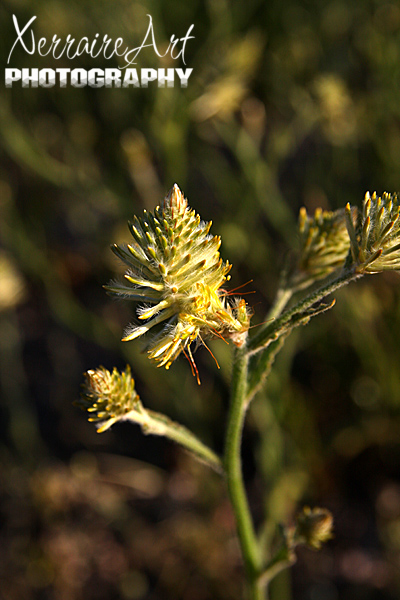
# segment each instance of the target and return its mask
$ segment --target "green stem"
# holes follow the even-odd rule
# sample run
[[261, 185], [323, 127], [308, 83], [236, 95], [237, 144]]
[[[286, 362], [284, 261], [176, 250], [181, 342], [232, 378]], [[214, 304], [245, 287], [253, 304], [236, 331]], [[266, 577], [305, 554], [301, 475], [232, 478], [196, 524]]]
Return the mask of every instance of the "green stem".
[[[276, 356], [282, 347], [285, 340], [289, 332], [280, 336], [276, 341], [271, 343], [268, 347], [252, 356], [249, 365], [249, 372], [247, 396], [247, 405], [249, 405], [252, 399], [268, 376], [270, 372]], [[294, 290], [290, 289], [279, 288], [275, 301], [267, 315], [266, 320], [276, 319], [280, 315], [291, 298]]]
[[271, 323], [265, 325], [249, 342], [247, 346], [249, 353], [252, 354], [261, 350], [270, 342], [277, 337], [276, 334], [285, 327], [294, 316], [305, 311], [316, 303], [342, 286], [362, 276], [353, 270], [345, 270], [342, 274], [330, 281], [324, 286], [305, 297], [289, 310], [285, 312]]
[[206, 464], [220, 474], [223, 472], [222, 464], [220, 458], [207, 446], [200, 440], [189, 430], [183, 426], [173, 421], [164, 414], [142, 408], [140, 411], [134, 410], [129, 413], [125, 416], [125, 420], [129, 420], [138, 424], [142, 427], [143, 433], [164, 436], [176, 442], [191, 452], [197, 459]]
[[281, 314], [284, 309], [294, 293], [292, 289], [284, 289], [280, 288], [277, 293], [275, 301], [273, 305], [267, 315], [266, 320], [270, 320], [275, 319]]
[[290, 331], [285, 332], [287, 333], [281, 335], [277, 340], [273, 342], [264, 350], [252, 356], [250, 360], [249, 380], [246, 403], [249, 404], [255, 395], [260, 389], [270, 373], [275, 359], [282, 347]]
[[296, 556], [293, 549], [289, 549], [285, 546], [282, 546], [277, 553], [268, 564], [263, 572], [259, 577], [259, 584], [267, 589], [272, 579], [282, 571], [290, 567], [295, 564], [296, 560]]
[[231, 394], [231, 401], [227, 428], [224, 461], [227, 479], [228, 490], [236, 520], [237, 532], [252, 600], [263, 600], [262, 589], [258, 583], [258, 579], [261, 569], [261, 558], [248, 503], [242, 475], [241, 448], [242, 433], [247, 405], [246, 401], [247, 393], [248, 359], [245, 348], [237, 348], [235, 351], [233, 368]]

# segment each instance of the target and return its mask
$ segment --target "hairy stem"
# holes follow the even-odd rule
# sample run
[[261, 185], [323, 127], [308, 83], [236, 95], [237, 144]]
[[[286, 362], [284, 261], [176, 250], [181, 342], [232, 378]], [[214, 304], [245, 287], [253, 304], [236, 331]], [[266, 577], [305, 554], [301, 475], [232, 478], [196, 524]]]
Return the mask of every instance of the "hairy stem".
[[271, 323], [265, 325], [249, 342], [247, 346], [249, 354], [257, 353], [264, 348], [272, 341], [279, 337], [279, 332], [284, 330], [286, 326], [292, 318], [308, 309], [339, 288], [360, 277], [362, 275], [352, 270], [346, 270], [338, 276], [317, 290], [313, 292], [301, 300], [293, 307], [285, 312]]
[[172, 420], [165, 415], [151, 410], [143, 410], [142, 412], [134, 411], [126, 415], [125, 419], [139, 424], [145, 434], [151, 434], [164, 436], [176, 442], [192, 453], [197, 459], [206, 464], [219, 473], [224, 472], [220, 458], [207, 446], [201, 441], [188, 429]]
[[280, 336], [277, 340], [273, 342], [264, 350], [251, 357], [250, 362], [249, 377], [249, 381], [247, 395], [247, 403], [249, 404], [255, 395], [260, 389], [270, 373], [275, 359], [290, 332], [290, 330]]
[[248, 357], [244, 348], [239, 348], [235, 350], [232, 378], [230, 411], [229, 411], [224, 458], [228, 489], [229, 494], [236, 520], [237, 531], [252, 600], [262, 600], [262, 589], [258, 582], [258, 578], [261, 570], [261, 562], [258, 544], [248, 503], [242, 474], [241, 447], [242, 433], [246, 411], [248, 364]]
[[275, 319], [280, 316], [280, 315], [288, 303], [294, 293], [292, 289], [288, 289], [280, 288], [277, 293], [274, 303], [269, 311], [267, 315], [266, 320], [271, 320]]

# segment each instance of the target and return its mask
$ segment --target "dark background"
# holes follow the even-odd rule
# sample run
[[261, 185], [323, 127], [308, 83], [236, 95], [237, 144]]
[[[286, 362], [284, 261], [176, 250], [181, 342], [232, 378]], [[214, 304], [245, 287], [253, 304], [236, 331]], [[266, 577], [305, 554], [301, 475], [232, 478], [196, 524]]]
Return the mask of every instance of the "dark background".
[[[296, 246], [296, 223], [299, 207], [335, 209], [349, 202], [360, 207], [365, 191], [400, 191], [400, 8], [396, 2], [294, 1], [126, 1], [4, 0], [0, 5], [0, 49], [3, 67], [15, 38], [12, 14], [24, 25], [35, 13], [36, 36], [121, 36], [131, 48], [142, 42], [151, 13], [160, 48], [171, 35], [183, 36], [193, 22], [195, 39], [187, 42], [187, 66], [194, 69], [187, 89], [139, 89], [3, 88], [0, 95], [0, 433], [0, 596], [6, 600], [111, 600], [224, 600], [241, 598], [242, 573], [232, 517], [222, 481], [166, 440], [143, 436], [137, 427], [122, 423], [100, 436], [72, 402], [77, 399], [84, 371], [91, 368], [131, 365], [143, 403], [182, 422], [218, 451], [222, 450], [227, 404], [231, 349], [220, 341], [209, 343], [222, 369], [202, 347], [195, 355], [203, 385], [198, 387], [183, 357], [168, 371], [156, 369], [140, 351], [141, 342], [120, 343], [124, 327], [134, 315], [132, 305], [110, 299], [102, 288], [121, 268], [108, 248], [112, 242], [129, 242], [126, 220], [158, 205], [175, 181], [204, 220], [213, 220], [213, 233], [222, 235], [222, 257], [233, 263], [231, 288], [253, 280], [246, 289], [257, 293], [245, 297], [255, 312], [254, 324], [261, 322], [272, 302], [286, 254]], [[335, 538], [319, 553], [301, 549], [296, 567], [276, 580], [270, 597], [279, 600], [386, 600], [398, 598], [400, 557], [400, 278], [392, 273], [370, 276], [336, 293], [337, 307], [290, 337], [275, 365], [267, 389], [258, 395], [249, 414], [244, 440], [244, 467], [253, 511], [260, 528], [267, 515], [266, 539], [273, 535], [278, 522], [289, 522], [303, 504], [327, 506], [335, 515]], [[83, 57], [70, 63], [29, 55], [15, 48], [11, 67], [117, 67], [119, 62]], [[140, 55], [138, 67], [183, 66], [157, 58], [151, 48]]]

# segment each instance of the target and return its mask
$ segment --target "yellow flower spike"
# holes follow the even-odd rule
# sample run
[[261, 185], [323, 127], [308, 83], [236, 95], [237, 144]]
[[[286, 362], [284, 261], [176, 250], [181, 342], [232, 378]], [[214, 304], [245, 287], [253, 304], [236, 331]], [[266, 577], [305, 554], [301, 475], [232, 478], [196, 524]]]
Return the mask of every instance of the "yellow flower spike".
[[207, 337], [214, 336], [232, 339], [237, 346], [245, 343], [250, 317], [244, 300], [229, 302], [226, 293], [221, 288], [229, 278], [230, 264], [222, 260], [219, 253], [222, 238], [210, 235], [211, 222], [205, 223], [190, 207], [176, 183], [166, 197], [162, 205], [151, 212], [145, 211], [142, 218], [135, 217], [129, 226], [134, 242], [124, 247], [114, 245], [111, 250], [129, 267], [125, 275], [125, 282], [113, 282], [105, 287], [109, 292], [136, 301], [146, 303], [137, 309], [137, 318], [146, 323], [129, 326], [122, 341], [129, 341], [141, 336], [154, 327], [163, 323], [163, 327], [149, 343], [147, 349], [149, 358], [161, 366], [169, 367], [179, 354], [187, 349], [192, 368], [194, 364], [192, 360], [189, 345], [196, 340], [202, 341]]
[[85, 382], [82, 387], [81, 399], [75, 404], [90, 413], [89, 421], [93, 421], [98, 423], [98, 433], [104, 432], [116, 422], [122, 420], [129, 419], [132, 412], [141, 412], [141, 403], [138, 395], [135, 390], [135, 382], [131, 375], [131, 371], [128, 365], [125, 370], [120, 374], [115, 367], [112, 373], [103, 367], [100, 367], [94, 370], [90, 370], [85, 373]]
[[120, 373], [115, 367], [112, 373], [103, 367], [87, 371], [85, 375], [85, 382], [82, 386], [81, 399], [73, 404], [90, 413], [89, 420], [97, 423], [97, 430], [99, 434], [105, 431], [118, 421], [129, 421], [140, 426], [143, 433], [166, 437], [180, 444], [195, 455], [198, 459], [207, 464], [218, 472], [222, 472], [222, 466], [219, 457], [183, 426], [171, 420], [167, 416], [144, 407], [135, 389], [135, 383], [131, 375], [130, 366]]
[[[299, 214], [299, 224], [300, 244], [299, 257], [295, 268], [290, 277], [289, 284], [293, 289], [297, 290], [307, 287], [315, 281], [328, 276], [335, 270], [343, 266], [350, 248], [349, 238], [346, 227], [346, 211], [342, 209], [332, 212], [324, 211], [320, 208], [316, 209], [313, 218], [308, 215], [306, 209], [302, 207]], [[354, 221], [356, 214], [356, 209], [350, 210], [350, 219]]]
[[356, 229], [347, 223], [351, 244], [354, 269], [359, 273], [376, 273], [386, 270], [400, 270], [400, 207], [399, 200], [396, 194], [384, 193], [380, 198], [375, 192], [371, 195], [367, 192], [364, 199], [362, 215]]

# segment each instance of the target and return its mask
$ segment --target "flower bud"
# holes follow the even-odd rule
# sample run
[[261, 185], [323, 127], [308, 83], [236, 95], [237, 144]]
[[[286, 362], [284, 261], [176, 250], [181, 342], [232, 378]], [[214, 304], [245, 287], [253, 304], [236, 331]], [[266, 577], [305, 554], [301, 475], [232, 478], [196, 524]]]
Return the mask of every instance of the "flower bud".
[[295, 532], [295, 540], [299, 543], [304, 543], [314, 549], [320, 549], [323, 543], [332, 538], [333, 520], [333, 516], [329, 510], [321, 508], [316, 508], [312, 509], [308, 507], [304, 507], [301, 513], [298, 515]]

